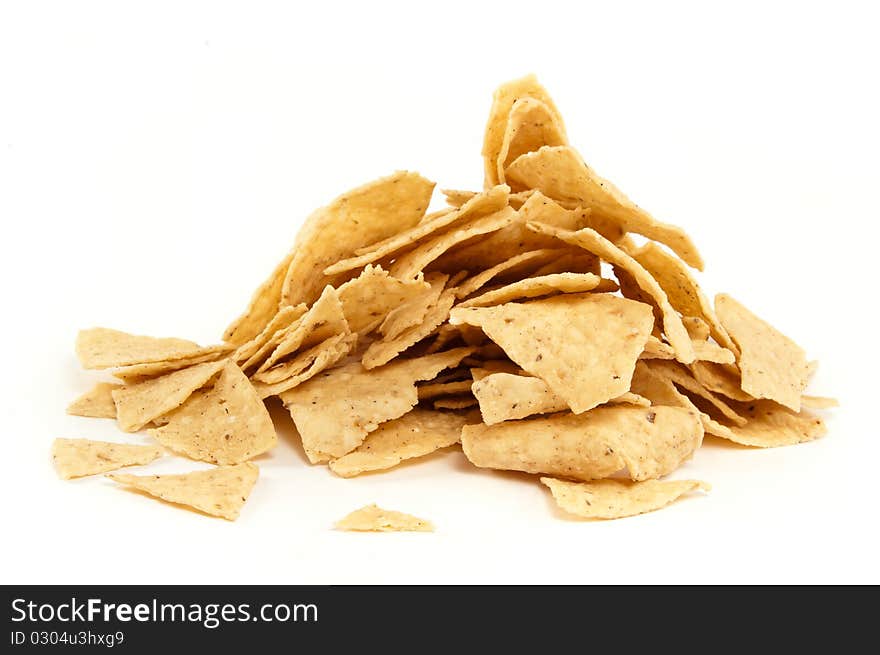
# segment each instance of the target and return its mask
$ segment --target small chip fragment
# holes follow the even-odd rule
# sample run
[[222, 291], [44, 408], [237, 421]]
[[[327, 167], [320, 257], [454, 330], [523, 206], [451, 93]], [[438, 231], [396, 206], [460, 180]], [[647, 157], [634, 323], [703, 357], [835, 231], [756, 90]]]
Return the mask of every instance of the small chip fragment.
[[411, 515], [396, 511], [383, 509], [374, 504], [370, 504], [349, 514], [335, 524], [336, 530], [366, 532], [388, 532], [405, 531], [434, 532], [434, 526], [428, 521]]
[[639, 482], [632, 482], [610, 479], [587, 482], [572, 482], [543, 476], [540, 481], [550, 489], [553, 496], [560, 508], [576, 516], [594, 519], [612, 519], [632, 516], [657, 510], [673, 502], [684, 494], [696, 490], [710, 491], [711, 487], [705, 482], [694, 480], [677, 480], [673, 481], [647, 480]]

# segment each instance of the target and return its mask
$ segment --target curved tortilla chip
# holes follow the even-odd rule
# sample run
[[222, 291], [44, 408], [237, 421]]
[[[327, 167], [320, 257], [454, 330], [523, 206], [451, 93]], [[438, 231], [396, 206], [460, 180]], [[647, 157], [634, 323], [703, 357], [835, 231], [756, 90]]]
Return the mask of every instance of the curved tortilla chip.
[[516, 100], [510, 109], [496, 166], [498, 181], [505, 182], [505, 168], [521, 155], [537, 150], [544, 146], [562, 146], [567, 144], [567, 139], [557, 112], [542, 101], [531, 97], [524, 97]]
[[279, 263], [269, 276], [258, 288], [254, 293], [243, 313], [232, 322], [224, 331], [223, 340], [236, 346], [241, 346], [260, 334], [278, 312], [284, 283], [294, 252], [290, 251]]
[[525, 298], [533, 298], [560, 293], [576, 293], [594, 290], [607, 281], [591, 273], [580, 274], [572, 273], [560, 273], [536, 277], [526, 278], [489, 291], [460, 303], [457, 307], [482, 307], [498, 305]]
[[405, 513], [379, 508], [376, 504], [371, 504], [351, 513], [336, 523], [336, 529], [347, 531], [384, 532], [403, 531], [412, 531], [431, 532], [435, 529], [430, 522]]
[[76, 353], [81, 365], [86, 369], [102, 369], [184, 358], [202, 354], [202, 347], [191, 341], [175, 338], [161, 338], [135, 335], [108, 328], [93, 328], [79, 331], [76, 341]]

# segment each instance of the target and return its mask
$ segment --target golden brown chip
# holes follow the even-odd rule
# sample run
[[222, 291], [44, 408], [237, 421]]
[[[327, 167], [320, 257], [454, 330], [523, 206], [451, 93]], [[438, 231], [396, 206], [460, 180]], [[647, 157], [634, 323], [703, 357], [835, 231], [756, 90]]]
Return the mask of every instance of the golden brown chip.
[[379, 368], [367, 370], [358, 362], [329, 370], [289, 391], [281, 393], [281, 399], [290, 412], [302, 439], [305, 452], [313, 464], [344, 456], [358, 447], [369, 433], [377, 429], [381, 424], [405, 414], [419, 402], [415, 382], [431, 379], [444, 369], [457, 365], [464, 357], [473, 352], [473, 348], [461, 348], [412, 359], [398, 360]]
[[482, 152], [484, 161], [485, 177], [484, 183], [487, 189], [499, 183], [498, 170], [498, 163], [504, 142], [511, 111], [516, 101], [522, 98], [532, 98], [541, 102], [553, 117], [556, 129], [564, 143], [566, 138], [563, 120], [549, 94], [538, 82], [534, 74], [502, 84], [493, 93], [493, 101], [485, 131]]
[[704, 320], [708, 326], [711, 336], [724, 348], [737, 352], [736, 347], [719, 321], [709, 301], [702, 292], [697, 282], [684, 262], [670, 254], [654, 243], [648, 242], [640, 248], [632, 250], [630, 254], [657, 282], [666, 294], [670, 304], [685, 317], [693, 317]]
[[670, 360], [675, 358], [675, 352], [672, 347], [653, 336], [653, 335], [648, 338], [641, 356], [640, 354], [640, 359], [653, 359]]
[[277, 438], [274, 426], [263, 402], [247, 378], [233, 362], [226, 362], [213, 387], [196, 391], [179, 407], [167, 415], [167, 424], [149, 431], [162, 445], [189, 458], [219, 464], [238, 464], [267, 451], [276, 444]]
[[638, 482], [630, 482], [612, 479], [587, 482], [571, 482], [542, 476], [541, 482], [549, 488], [559, 507], [569, 513], [583, 518], [600, 519], [614, 519], [637, 515], [657, 510], [673, 502], [686, 493], [696, 490], [710, 491], [711, 487], [705, 482], [694, 480], [679, 480], [671, 481], [649, 480]]
[[465, 298], [481, 288], [494, 278], [502, 274], [520, 270], [525, 267], [552, 258], [558, 258], [564, 251], [557, 249], [539, 249], [519, 254], [469, 278], [456, 288], [455, 293], [457, 299]]
[[624, 469], [632, 480], [652, 479], [666, 475], [680, 466], [702, 442], [703, 430], [697, 411], [664, 406], [646, 408], [620, 404], [595, 409], [580, 415], [561, 413], [547, 417], [505, 422], [490, 426], [480, 424], [464, 426], [462, 433], [462, 444], [465, 454], [474, 465], [481, 467], [539, 473], [582, 480], [606, 478]]
[[529, 223], [528, 227], [537, 232], [558, 238], [568, 243], [582, 247], [612, 264], [625, 270], [633, 277], [640, 287], [655, 300], [662, 313], [664, 331], [669, 342], [676, 351], [678, 360], [687, 363], [694, 361], [695, 355], [691, 341], [677, 312], [669, 303], [665, 293], [650, 274], [629, 255], [592, 229], [584, 228], [576, 232], [564, 230], [544, 224]]
[[721, 398], [707, 389], [695, 379], [687, 368], [675, 362], [653, 360], [644, 362], [646, 366], [655, 373], [670, 380], [678, 387], [705, 400], [727, 420], [739, 425], [744, 425], [746, 420]]
[[432, 405], [435, 410], [459, 410], [477, 406], [478, 402], [471, 394], [466, 395], [448, 396], [437, 398], [432, 401]]
[[391, 468], [405, 460], [420, 457], [459, 442], [462, 427], [466, 424], [466, 418], [454, 413], [434, 411], [416, 408], [399, 418], [382, 424], [378, 429], [368, 435], [364, 441], [358, 448], [346, 455], [330, 462], [329, 466], [336, 474], [345, 477], [352, 477], [365, 472]]
[[392, 236], [417, 224], [424, 214], [430, 201], [434, 184], [417, 174], [403, 171], [375, 181], [348, 192], [312, 214], [300, 230], [295, 243], [293, 254], [282, 289], [281, 305], [312, 304], [328, 284], [338, 287], [349, 276], [325, 276], [322, 271], [328, 266], [352, 254], [356, 249]]
[[428, 237], [436, 238], [440, 234], [462, 226], [466, 223], [473, 223], [476, 219], [497, 213], [508, 205], [509, 189], [506, 185], [499, 185], [471, 198], [457, 211], [439, 215], [430, 221], [421, 222], [408, 230], [395, 234], [380, 242], [371, 245], [370, 250], [359, 255], [333, 263], [324, 270], [324, 275], [333, 275], [362, 267], [367, 264], [374, 263], [397, 252], [423, 242]]
[[695, 341], [693, 343], [694, 350], [697, 361], [704, 361], [722, 364], [735, 364], [735, 353], [712, 342], [706, 341]]
[[453, 290], [447, 290], [441, 294], [436, 304], [430, 308], [420, 324], [415, 325], [405, 330], [396, 337], [373, 342], [364, 353], [361, 364], [367, 369], [371, 369], [386, 363], [408, 348], [431, 334], [439, 325], [447, 320], [455, 299]]
[[738, 347], [741, 353], [738, 362], [741, 373], [741, 389], [753, 397], [773, 400], [797, 412], [800, 408], [800, 399], [809, 378], [805, 351], [789, 338], [752, 313], [729, 295], [719, 294], [715, 300], [716, 310], [722, 324]]
[[707, 341], [710, 336], [710, 327], [702, 318], [691, 316], [682, 316], [682, 322], [692, 341]]
[[458, 307], [484, 307], [502, 304], [516, 300], [534, 298], [561, 293], [576, 293], [594, 290], [599, 291], [615, 291], [616, 287], [612, 282], [603, 279], [591, 273], [558, 273], [537, 277], [530, 277], [486, 292], [463, 302], [459, 303]]
[[476, 237], [498, 231], [512, 224], [517, 216], [516, 211], [509, 207], [505, 207], [497, 212], [467, 221], [447, 231], [419, 244], [413, 249], [398, 257], [391, 266], [390, 273], [401, 279], [412, 279], [435, 260], [456, 245]]
[[450, 320], [454, 323], [465, 323], [479, 327], [515, 362], [531, 374], [541, 378], [576, 413], [584, 412], [627, 391], [636, 361], [643, 349], [653, 323], [652, 311], [646, 305], [607, 294], [566, 294], [541, 300], [483, 308], [454, 308]]
[[199, 364], [217, 361], [227, 356], [232, 350], [231, 346], [225, 344], [202, 348], [199, 355], [169, 360], [130, 365], [112, 371], [112, 375], [128, 383], [134, 383], [190, 367]]
[[286, 306], [280, 309], [266, 325], [262, 331], [247, 342], [239, 346], [230, 358], [244, 370], [264, 360], [259, 356], [264, 349], [278, 332], [286, 328], [306, 313], [308, 308], [305, 303], [294, 306]]
[[333, 336], [350, 334], [350, 330], [338, 292], [333, 287], [327, 286], [320, 297], [304, 316], [301, 321], [293, 324], [288, 328], [275, 349], [257, 370], [261, 372], [266, 371], [286, 357], [302, 348], [312, 347]]
[[564, 129], [558, 120], [558, 113], [540, 100], [529, 97], [523, 97], [515, 101], [510, 110], [501, 146], [496, 165], [497, 175], [500, 182], [505, 182], [505, 169], [513, 161], [523, 154], [537, 150], [544, 146], [562, 146], [567, 144]]
[[133, 432], [139, 430], [156, 418], [166, 414], [178, 407], [198, 389], [206, 385], [210, 379], [220, 372], [229, 360], [222, 360], [197, 365], [156, 378], [119, 388], [113, 391], [112, 395], [120, 428], [127, 432]]
[[737, 404], [737, 411], [748, 420], [744, 426], [724, 425], [723, 433], [717, 435], [743, 445], [762, 448], [787, 446], [814, 440], [825, 435], [826, 427], [821, 418], [805, 410], [796, 413], [786, 407], [769, 400], [755, 400], [750, 402]]
[[123, 385], [102, 382], [97, 384], [91, 389], [74, 400], [67, 408], [67, 413], [71, 415], [99, 418], [116, 418], [116, 408], [112, 395], [113, 390], [121, 388]]
[[206, 514], [223, 518], [232, 521], [237, 519], [241, 510], [258, 478], [259, 470], [255, 464], [248, 462], [232, 466], [221, 466], [207, 470], [197, 471], [184, 474], [139, 476], [127, 474], [112, 474], [108, 477], [116, 482], [133, 488], [170, 503], [189, 506]]
[[67, 439], [59, 438], [54, 441], [52, 447], [52, 460], [61, 479], [69, 479], [102, 473], [129, 466], [147, 464], [163, 455], [163, 448], [155, 446], [134, 445], [82, 439]]
[[262, 332], [279, 310], [284, 282], [295, 252], [291, 251], [276, 267], [269, 276], [254, 293], [245, 311], [228, 326], [223, 335], [223, 341], [238, 346], [245, 344]]
[[321, 343], [297, 354], [294, 358], [276, 366], [263, 373], [257, 373], [251, 379], [254, 388], [259, 396], [264, 399], [269, 397], [278, 395], [295, 387], [342, 360], [354, 347], [357, 341], [357, 335], [343, 334], [333, 336]]
[[453, 395], [463, 393], [470, 392], [473, 380], [469, 379], [460, 380], [445, 382], [435, 382], [428, 384], [418, 386], [417, 389], [418, 398], [420, 401], [435, 398], [440, 396]]
[[702, 271], [703, 262], [696, 247], [686, 233], [680, 227], [660, 222], [635, 204], [607, 180], [600, 177], [586, 164], [575, 150], [567, 146], [544, 147], [535, 152], [526, 153], [510, 164], [506, 172], [511, 185], [539, 190], [548, 197], [567, 203], [575, 204], [592, 210], [591, 217], [596, 222], [595, 229], [615, 241], [614, 235], [597, 222], [601, 220], [617, 225], [624, 232], [632, 232], [667, 245], [689, 265]]
[[76, 341], [76, 353], [81, 365], [87, 369], [103, 369], [182, 358], [201, 354], [202, 347], [191, 341], [175, 338], [160, 338], [134, 335], [107, 328], [94, 328], [80, 331]]
[[380, 532], [409, 531], [431, 532], [435, 529], [430, 522], [405, 513], [379, 508], [376, 504], [371, 504], [351, 513], [336, 523], [335, 527], [339, 530], [350, 531]]
[[450, 276], [440, 273], [429, 273], [424, 280], [427, 285], [416, 295], [404, 302], [399, 303], [387, 314], [377, 330], [384, 339], [393, 339], [399, 336], [409, 328], [422, 324], [431, 308], [437, 305], [441, 294], [448, 283]]

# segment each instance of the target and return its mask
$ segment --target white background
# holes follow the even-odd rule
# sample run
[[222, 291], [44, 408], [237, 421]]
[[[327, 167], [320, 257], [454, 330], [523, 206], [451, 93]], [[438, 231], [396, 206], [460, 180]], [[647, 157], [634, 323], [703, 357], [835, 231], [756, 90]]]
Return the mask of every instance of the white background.
[[[869, 3], [651, 4], [542, 2], [333, 3], [79, 3], [3, 2], [0, 11], [0, 193], [2, 300], [2, 525], [0, 583], [717, 582], [878, 582], [877, 485], [878, 442], [876, 281], [878, 222], [878, 46]], [[77, 329], [96, 325], [213, 343], [289, 246], [304, 215], [349, 188], [401, 168], [417, 170], [447, 188], [480, 188], [482, 131], [495, 85], [528, 72], [536, 72], [562, 109], [572, 142], [592, 165], [660, 219], [686, 226], [708, 262], [702, 280], [707, 292], [727, 291], [793, 336], [822, 364], [812, 390], [840, 398], [826, 439], [797, 447], [762, 451], [709, 443], [675, 476], [707, 479], [715, 488], [652, 514], [611, 522], [569, 521], [555, 509], [546, 490], [528, 477], [473, 469], [460, 453], [441, 454], [385, 473], [346, 481], [307, 464], [283, 412], [275, 412], [283, 439], [277, 450], [260, 460], [261, 478], [237, 523], [208, 518], [121, 490], [102, 477], [62, 483], [51, 468], [48, 447], [55, 436], [133, 440], [108, 421], [66, 416], [64, 406], [98, 378], [79, 369], [72, 350]], [[351, 534], [331, 530], [334, 520], [372, 501], [433, 520], [435, 534]], [[185, 471], [198, 465], [168, 457], [148, 470]]]

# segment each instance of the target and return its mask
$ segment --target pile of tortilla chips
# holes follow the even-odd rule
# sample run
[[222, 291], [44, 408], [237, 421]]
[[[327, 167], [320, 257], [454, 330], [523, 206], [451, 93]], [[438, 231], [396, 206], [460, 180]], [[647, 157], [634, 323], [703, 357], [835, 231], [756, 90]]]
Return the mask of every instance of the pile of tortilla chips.
[[[68, 408], [75, 415], [116, 418], [124, 432], [146, 430], [157, 445], [140, 446], [81, 440], [57, 440], [53, 452], [61, 477], [78, 477], [149, 462], [167, 452], [217, 466], [185, 475], [111, 475], [112, 479], [157, 497], [229, 519], [236, 518], [259, 474], [252, 460], [276, 445], [276, 432], [263, 401], [277, 396], [290, 412], [309, 460], [344, 478], [386, 469], [458, 443], [474, 466], [526, 472], [548, 487], [561, 509], [581, 517], [616, 518], [655, 510], [696, 489], [709, 489], [701, 480], [663, 480], [694, 455], [706, 434], [750, 447], [774, 447], [814, 440], [826, 431], [822, 419], [810, 411], [835, 405], [833, 400], [803, 394], [816, 367], [797, 344], [726, 294], [709, 301], [694, 279], [704, 260], [683, 229], [656, 220], [588, 166], [568, 141], [562, 118], [546, 91], [530, 76], [504, 85], [496, 91], [484, 139], [484, 191], [444, 191], [447, 207], [428, 212], [435, 184], [413, 172], [399, 172], [350, 191], [308, 217], [289, 253], [254, 294], [244, 313], [227, 328], [220, 344], [205, 347], [184, 339], [137, 336], [99, 327], [79, 333], [76, 350], [84, 369], [111, 369], [118, 383], [101, 383]], [[430, 522], [370, 506], [338, 523], [359, 530], [430, 529]]]

